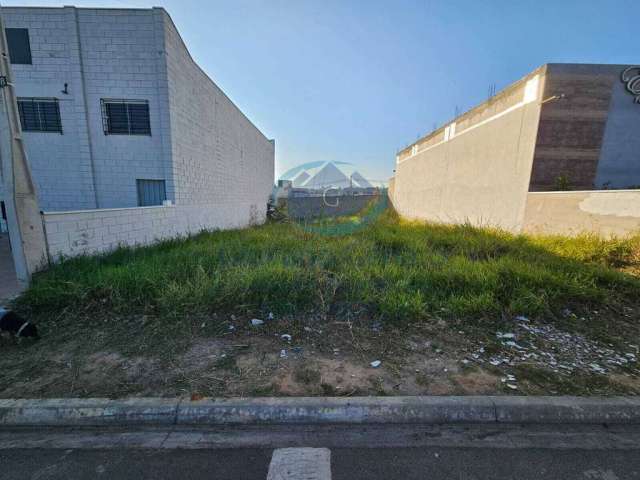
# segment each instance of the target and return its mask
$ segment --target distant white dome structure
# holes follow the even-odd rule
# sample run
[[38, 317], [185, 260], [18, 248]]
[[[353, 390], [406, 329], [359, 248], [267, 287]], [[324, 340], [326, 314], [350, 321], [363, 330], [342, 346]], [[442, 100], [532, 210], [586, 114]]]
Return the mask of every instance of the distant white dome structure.
[[290, 170], [280, 177], [280, 180], [290, 181], [293, 188], [300, 189], [318, 190], [325, 189], [363, 189], [374, 188], [372, 184], [349, 163], [345, 162], [312, 162]]

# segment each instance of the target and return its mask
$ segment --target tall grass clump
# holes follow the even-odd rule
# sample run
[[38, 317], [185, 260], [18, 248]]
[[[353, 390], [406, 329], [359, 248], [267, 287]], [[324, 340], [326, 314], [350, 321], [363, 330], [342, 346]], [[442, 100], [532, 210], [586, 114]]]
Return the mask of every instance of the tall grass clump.
[[483, 317], [511, 314], [538, 315], [557, 312], [566, 307], [587, 308], [640, 302], [640, 280], [636, 274], [640, 260], [640, 237], [607, 240], [594, 236], [567, 237], [514, 235], [498, 230], [407, 222], [388, 211], [377, 220], [350, 235], [327, 236], [290, 224], [268, 224], [244, 230], [208, 232], [143, 248], [122, 248], [105, 255], [67, 259], [36, 276], [31, 287], [17, 300], [17, 306], [36, 315], [81, 314], [150, 314], [169, 317], [218, 312], [303, 314], [309, 312], [337, 314], [356, 308], [378, 318], [399, 323], [439, 315]]

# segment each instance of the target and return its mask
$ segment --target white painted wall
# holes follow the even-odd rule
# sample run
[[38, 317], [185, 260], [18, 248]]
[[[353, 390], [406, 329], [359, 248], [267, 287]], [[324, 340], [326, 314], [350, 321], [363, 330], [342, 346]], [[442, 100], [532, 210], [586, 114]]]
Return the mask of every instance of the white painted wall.
[[[75, 32], [75, 14], [73, 8], [18, 8], [6, 7], [2, 9], [6, 28], [28, 28], [32, 55], [32, 65], [12, 65], [17, 95], [21, 97], [57, 97], [60, 105], [63, 134], [48, 132], [23, 132], [27, 154], [39, 195], [40, 207], [49, 210], [59, 210], [71, 208], [95, 208], [95, 202], [82, 90], [77, 39]], [[65, 82], [68, 86], [69, 96], [62, 93]]]
[[164, 11], [165, 43], [169, 94], [171, 141], [175, 187], [175, 200], [178, 205], [184, 204], [225, 205], [234, 210], [238, 220], [247, 224], [251, 215], [250, 208], [257, 211], [260, 219], [264, 220], [266, 213], [266, 205], [273, 186], [274, 176], [274, 143], [265, 137], [198, 66], [190, 56], [169, 16]]
[[[234, 228], [262, 222], [266, 219], [266, 205], [274, 180], [274, 142], [267, 139], [194, 62], [165, 9], [81, 9], [65, 8], [19, 8], [3, 9], [9, 27], [29, 28], [33, 65], [14, 65], [20, 96], [57, 97], [60, 101], [63, 135], [48, 133], [26, 133], [25, 138], [42, 208], [51, 258], [108, 251], [119, 245], [140, 245], [205, 229]], [[149, 100], [152, 136], [104, 135], [100, 98]], [[166, 180], [167, 197], [176, 204], [170, 207], [129, 208], [137, 205], [137, 178]], [[69, 84], [69, 95], [62, 94], [65, 82]], [[75, 211], [97, 207], [105, 210]]]
[[[166, 182], [167, 198], [180, 205], [226, 205], [247, 223], [250, 211], [242, 205], [252, 205], [263, 220], [274, 177], [274, 144], [265, 137], [194, 62], [166, 11], [161, 8], [146, 9], [20, 8], [3, 8], [8, 27], [29, 28], [33, 65], [14, 65], [19, 96], [56, 97], [60, 102], [63, 133], [25, 132], [25, 141], [43, 210], [52, 211], [137, 206], [136, 179], [160, 179]], [[150, 106], [151, 136], [104, 135], [100, 98], [118, 98], [147, 100]], [[69, 83], [69, 95], [61, 93], [65, 83]]]
[[[60, 212], [47, 212], [43, 213], [49, 256], [52, 261], [58, 261], [62, 256], [66, 257], [107, 252], [121, 246], [137, 246], [151, 244], [160, 240], [197, 233], [203, 230], [238, 228], [246, 226], [245, 218], [239, 218], [234, 208], [228, 205], [173, 205], [175, 206], [142, 207], [115, 209], [106, 209]], [[232, 206], [242, 210], [248, 210], [252, 207], [248, 203]]]
[[[159, 179], [169, 181], [171, 159], [169, 150], [163, 148], [163, 138], [170, 133], [162, 124], [161, 118], [168, 115], [162, 47], [162, 30], [155, 20], [155, 11], [147, 9], [129, 9], [125, 10], [105, 9], [77, 9], [87, 98], [88, 114], [96, 175], [99, 208], [126, 207], [137, 206], [136, 179]], [[149, 100], [151, 136], [127, 135], [104, 135], [100, 102], [102, 98]]]

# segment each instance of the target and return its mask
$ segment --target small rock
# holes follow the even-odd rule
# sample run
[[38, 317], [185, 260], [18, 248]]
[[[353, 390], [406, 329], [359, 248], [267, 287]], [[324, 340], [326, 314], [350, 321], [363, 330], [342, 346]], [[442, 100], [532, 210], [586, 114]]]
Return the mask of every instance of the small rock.
[[255, 318], [251, 320], [252, 327], [253, 326], [259, 326], [264, 324], [264, 321], [260, 319]]
[[371, 367], [376, 368], [380, 367], [382, 362], [379, 360], [374, 360], [376, 361], [372, 361], [370, 364]]

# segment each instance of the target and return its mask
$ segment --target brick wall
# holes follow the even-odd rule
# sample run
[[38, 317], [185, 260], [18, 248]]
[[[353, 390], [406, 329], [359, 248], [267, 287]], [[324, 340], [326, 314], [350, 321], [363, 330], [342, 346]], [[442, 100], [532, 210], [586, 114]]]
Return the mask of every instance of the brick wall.
[[[162, 47], [162, 26], [157, 23], [155, 10], [117, 9], [77, 9], [87, 100], [88, 121], [90, 125], [98, 195], [98, 207], [103, 208], [137, 206], [136, 179], [158, 179], [171, 183], [171, 156], [165, 137], [169, 135], [166, 123], [162, 119], [169, 115]], [[100, 102], [102, 98], [145, 100], [149, 102], [151, 136], [125, 135], [105, 135], [102, 126], [102, 115]]]
[[274, 143], [266, 138], [244, 115], [221, 90], [197, 65], [190, 56], [169, 16], [164, 11], [165, 45], [169, 93], [171, 144], [175, 185], [175, 199], [177, 204], [205, 204], [228, 205], [242, 221], [248, 222], [250, 214], [248, 206], [258, 211], [261, 219], [265, 218], [267, 201], [273, 187], [274, 175]]
[[549, 64], [547, 68], [547, 80], [544, 93], [545, 102], [542, 107], [531, 180], [530, 191], [545, 191], [557, 189], [559, 177], [564, 177], [570, 190], [587, 190], [607, 188], [622, 189], [634, 188], [640, 185], [640, 108], [621, 80], [621, 75], [627, 65]]
[[188, 205], [89, 210], [62, 212], [44, 212], [43, 217], [50, 259], [56, 262], [61, 256], [70, 257], [85, 254], [93, 254], [107, 252], [121, 246], [137, 246], [151, 244], [160, 240], [196, 233], [202, 230], [237, 228], [246, 226], [245, 219], [238, 216], [235, 209], [250, 210], [251, 205], [247, 204], [235, 204], [233, 208], [227, 208], [216, 205]]
[[[66, 8], [16, 8], [3, 10], [9, 27], [29, 28], [33, 65], [14, 65], [20, 96], [49, 97], [59, 98], [64, 133], [25, 133], [26, 144], [41, 204], [51, 258], [108, 251], [119, 245], [140, 245], [205, 229], [232, 228], [265, 221], [266, 205], [274, 180], [274, 143], [265, 137], [198, 66], [192, 59], [169, 16], [163, 9], [81, 9]], [[146, 100], [150, 103], [151, 136], [105, 135], [102, 126], [101, 102], [103, 98]], [[176, 205], [168, 207], [130, 208], [137, 205], [136, 179], [165, 179], [167, 196]], [[68, 86], [68, 94], [63, 93], [65, 82]]]
[[[49, 210], [62, 210], [72, 208], [95, 208], [95, 202], [86, 122], [84, 114], [84, 104], [75, 21], [75, 10], [71, 8], [38, 8], [28, 9], [5, 7], [3, 13], [6, 28], [28, 28], [32, 57], [32, 65], [12, 65], [17, 95], [21, 97], [53, 97], [59, 99], [63, 133], [23, 132], [29, 162], [38, 191], [41, 208]], [[62, 94], [64, 83], [68, 84], [68, 94]]]

